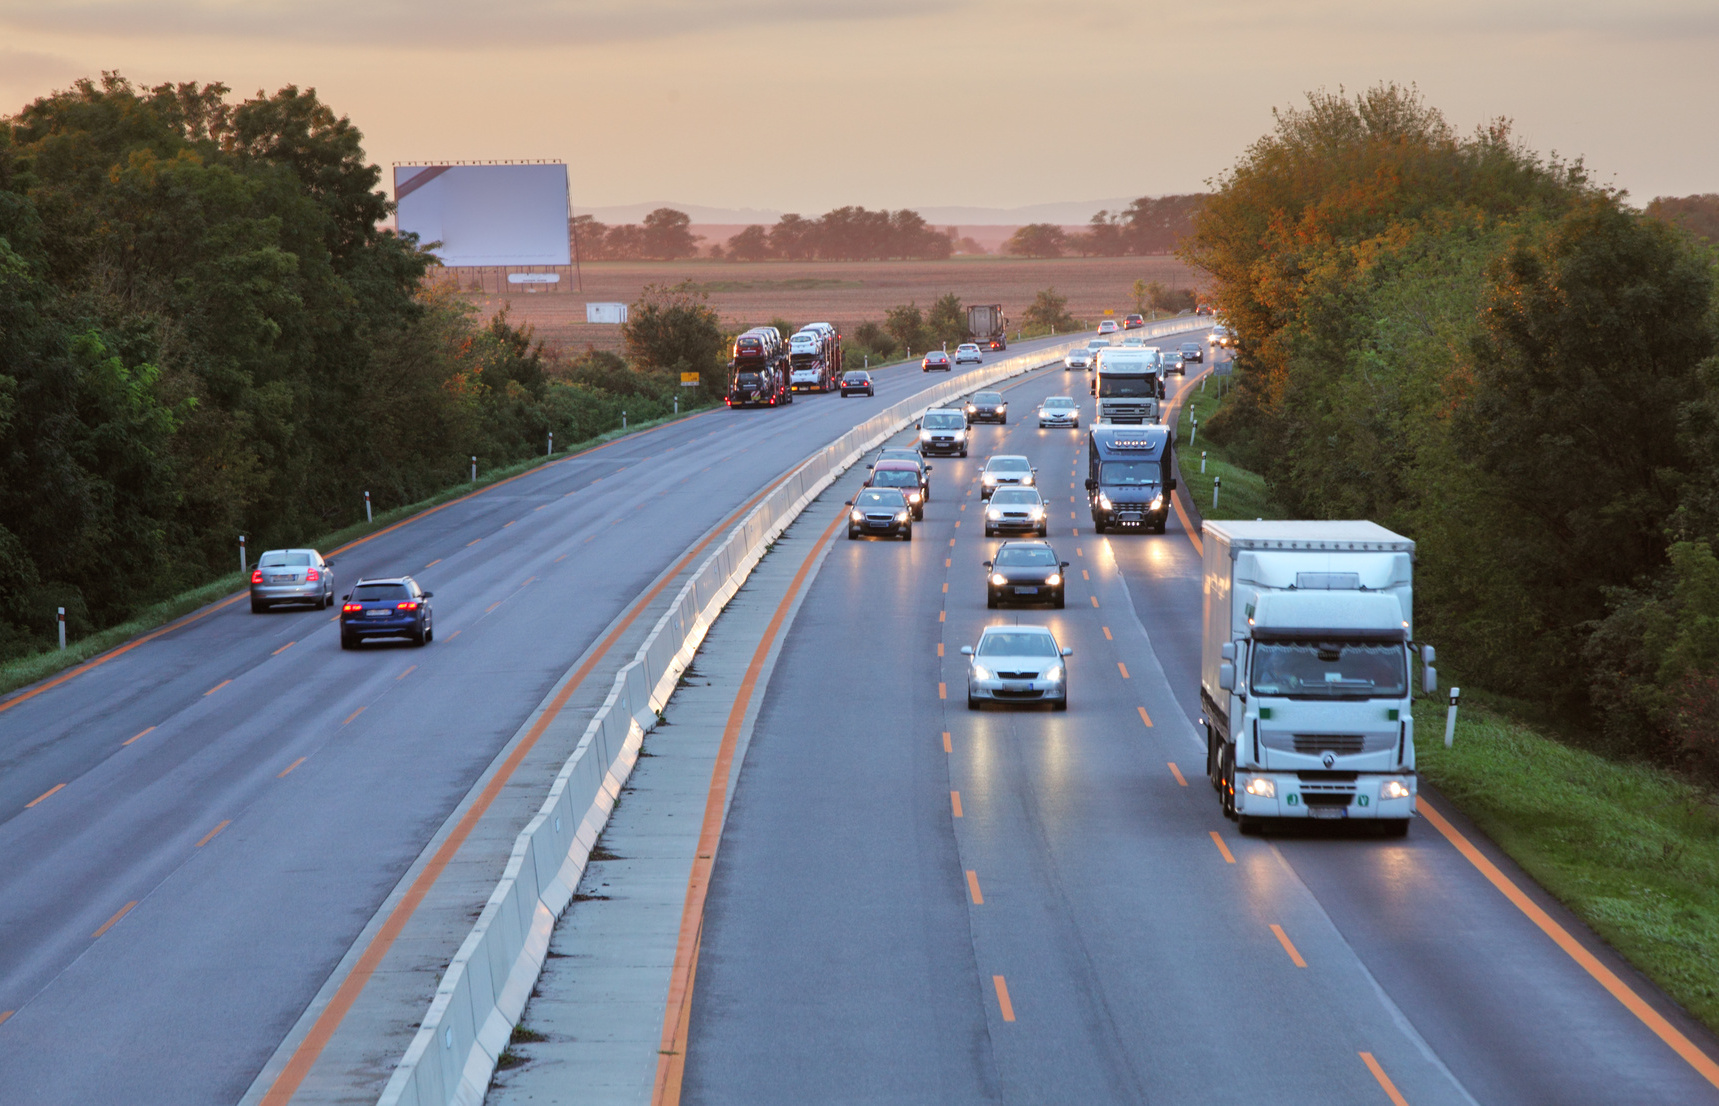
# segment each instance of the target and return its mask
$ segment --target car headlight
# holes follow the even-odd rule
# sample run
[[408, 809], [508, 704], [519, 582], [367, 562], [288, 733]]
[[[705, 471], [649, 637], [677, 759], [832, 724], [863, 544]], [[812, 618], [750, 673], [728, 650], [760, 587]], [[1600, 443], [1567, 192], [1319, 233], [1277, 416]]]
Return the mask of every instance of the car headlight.
[[862, 522], [864, 518], [863, 512], [857, 509], [851, 510], [850, 517], [851, 521], [856, 522]]
[[1060, 573], [1051, 573], [1045, 580], [1045, 585], [1053, 587], [1058, 586], [1063, 582]]
[[1030, 486], [1034, 484], [1035, 478], [1033, 475], [1029, 474], [1022, 481], [1023, 485]]
[[929, 441], [932, 436], [931, 432], [927, 430], [922, 430], [919, 436], [921, 441]]
[[1399, 780], [1388, 780], [1381, 786], [1380, 795], [1381, 799], [1402, 799], [1411, 797], [1411, 789]]
[[917, 503], [921, 501], [921, 494], [918, 492], [913, 492], [908, 496], [910, 503]]
[[1029, 517], [1030, 517], [1036, 520], [1042, 518], [1044, 514], [1044, 508], [1035, 506], [1029, 509]]
[[983, 475], [983, 483], [988, 484], [995, 484], [997, 481], [997, 476], [988, 473]]
[[1052, 665], [1044, 671], [1042, 678], [1049, 682], [1059, 682], [1064, 678], [1065, 672], [1064, 666], [1060, 662]]
[[1151, 503], [1151, 509], [1156, 510], [1163, 506], [1163, 497], [1161, 495], [1155, 497]]
[[997, 586], [1004, 586], [1008, 584], [1008, 579], [1003, 575], [999, 573], [993, 573], [990, 578], [990, 584]]
[[972, 678], [979, 680], [989, 680], [993, 678], [993, 674], [989, 669], [982, 665], [975, 663], [972, 667]]
[[1098, 497], [1098, 504], [1101, 509], [1108, 511], [1112, 509], [1112, 503], [1104, 493], [1100, 493]]
[[956, 431], [953, 436], [954, 441], [961, 442], [965, 440], [965, 431]]
[[969, 404], [966, 409], [969, 414], [976, 413], [977, 409], [975, 405]]
[[1247, 794], [1264, 798], [1276, 798], [1275, 782], [1268, 778], [1256, 777], [1248, 780], [1244, 789]]
[[1002, 512], [996, 509], [992, 509], [987, 512], [987, 518], [994, 521], [1002, 519]]
[[896, 520], [900, 522], [906, 522], [909, 516], [909, 512], [905, 510], [896, 513]]

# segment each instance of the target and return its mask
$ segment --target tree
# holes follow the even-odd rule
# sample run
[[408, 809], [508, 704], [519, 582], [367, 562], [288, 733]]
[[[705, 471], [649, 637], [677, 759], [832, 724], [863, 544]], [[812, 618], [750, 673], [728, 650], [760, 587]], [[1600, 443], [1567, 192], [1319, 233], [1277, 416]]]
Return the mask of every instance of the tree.
[[1039, 333], [1052, 331], [1069, 332], [1080, 329], [1080, 321], [1067, 312], [1068, 298], [1050, 287], [1037, 292], [1033, 303], [1023, 313], [1022, 322], [1025, 329]]
[[895, 342], [910, 351], [915, 348], [926, 350], [930, 343], [922, 311], [913, 303], [891, 307], [886, 313], [883, 329]]
[[789, 260], [809, 260], [816, 256], [815, 223], [792, 213], [783, 215], [768, 233], [770, 252], [773, 256]]
[[1719, 242], [1719, 194], [1709, 193], [1682, 197], [1658, 197], [1649, 203], [1646, 209], [1647, 214], [1670, 222], [1709, 242]]
[[700, 390], [708, 394], [720, 394], [725, 382], [722, 371], [726, 342], [717, 314], [708, 305], [708, 294], [698, 290], [691, 280], [672, 285], [648, 284], [629, 310], [629, 321], [621, 326], [626, 356], [637, 371], [660, 374], [667, 382], [678, 383], [678, 373], [700, 372]]
[[1038, 258], [1063, 256], [1067, 235], [1059, 225], [1047, 223], [1038, 223], [1019, 227], [1004, 244], [1002, 251], [1010, 255]]
[[957, 345], [968, 340], [969, 336], [966, 313], [959, 296], [953, 293], [946, 293], [936, 300], [927, 313], [925, 322], [928, 335], [928, 345], [937, 344]]
[[697, 239], [690, 231], [690, 217], [684, 213], [664, 206], [654, 210], [645, 217], [642, 230], [642, 255], [649, 259], [671, 260], [694, 256], [698, 253]]
[[762, 225], [750, 225], [727, 240], [727, 255], [729, 259], [737, 261], [759, 261], [769, 258], [772, 254], [768, 233]]

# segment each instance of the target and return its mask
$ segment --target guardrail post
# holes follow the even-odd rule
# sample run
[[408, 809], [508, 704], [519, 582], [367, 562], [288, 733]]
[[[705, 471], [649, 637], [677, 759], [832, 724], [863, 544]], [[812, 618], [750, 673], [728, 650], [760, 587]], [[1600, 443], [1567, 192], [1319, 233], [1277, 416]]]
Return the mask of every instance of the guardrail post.
[[1458, 710], [1458, 703], [1460, 695], [1460, 688], [1453, 686], [1449, 693], [1447, 720], [1444, 737], [1444, 743], [1447, 748], [1452, 747], [1454, 739], [1454, 733]]
[[59, 649], [62, 651], [66, 649], [66, 628], [65, 607], [58, 607], [57, 612], [58, 642]]

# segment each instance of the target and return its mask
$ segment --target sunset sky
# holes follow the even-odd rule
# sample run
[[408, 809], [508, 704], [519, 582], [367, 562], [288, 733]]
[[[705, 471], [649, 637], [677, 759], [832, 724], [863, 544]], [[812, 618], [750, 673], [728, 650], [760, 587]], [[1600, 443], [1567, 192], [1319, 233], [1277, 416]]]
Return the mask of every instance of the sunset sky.
[[1199, 190], [1271, 126], [1271, 109], [1300, 103], [1306, 90], [1412, 82], [1462, 130], [1504, 115], [1533, 149], [1584, 158], [1597, 180], [1627, 189], [1635, 199], [1719, 190], [1719, 4], [1711, 0], [1359, 0], [1031, 3], [1009, 0], [526, 0], [486, 4], [425, 0], [0, 0], [0, 113], [82, 76], [116, 69], [143, 85], [172, 80], [222, 81], [242, 95], [291, 83], [312, 87], [360, 127], [377, 162], [560, 157], [570, 162], [575, 206], [593, 207], [653, 200], [814, 213], [836, 206], [1016, 205]]

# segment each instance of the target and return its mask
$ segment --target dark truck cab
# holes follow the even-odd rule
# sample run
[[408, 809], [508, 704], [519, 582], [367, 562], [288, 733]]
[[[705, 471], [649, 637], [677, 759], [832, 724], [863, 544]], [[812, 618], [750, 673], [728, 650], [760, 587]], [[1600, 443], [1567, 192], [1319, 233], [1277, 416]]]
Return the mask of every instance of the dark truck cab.
[[1103, 533], [1112, 528], [1133, 527], [1164, 533], [1170, 508], [1170, 497], [1177, 484], [1170, 429], [1157, 425], [1127, 426], [1102, 425], [1091, 428], [1088, 437], [1089, 472], [1086, 483], [1095, 531]]

